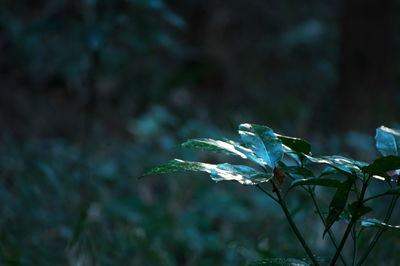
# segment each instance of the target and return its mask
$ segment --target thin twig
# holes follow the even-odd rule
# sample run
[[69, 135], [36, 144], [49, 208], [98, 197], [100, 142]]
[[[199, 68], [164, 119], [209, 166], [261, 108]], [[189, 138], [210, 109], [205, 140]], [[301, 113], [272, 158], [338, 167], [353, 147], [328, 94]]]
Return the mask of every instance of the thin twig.
[[[314, 190], [310, 189], [308, 190], [307, 190], [311, 197], [314, 205], [316, 209], [318, 215], [324, 226], [326, 227], [326, 221], [322, 214], [322, 212], [316, 200]], [[328, 229], [327, 233], [337, 251], [338, 247], [337, 241], [334, 235], [333, 234], [331, 229]], [[341, 253], [340, 256], [339, 254], [340, 259], [344, 265], [348, 265], [347, 264], [345, 260], [342, 255]]]
[[256, 187], [261, 190], [261, 191], [267, 195], [272, 199], [279, 204], [278, 198], [277, 200], [271, 193], [267, 191], [263, 188], [262, 189], [261, 185], [257, 184]]
[[[332, 266], [334, 266], [344, 246], [353, 226], [356, 222], [358, 218], [355, 214], [351, 219], [348, 225], [336, 252], [334, 255], [330, 264]], [[354, 213], [358, 213], [359, 210], [362, 205], [366, 190], [367, 187], [369, 183], [370, 177], [370, 175], [364, 184], [363, 182], [363, 184], [362, 189], [359, 198], [357, 202], [357, 206]]]
[[355, 266], [356, 259], [357, 257], [358, 247], [358, 243], [356, 227], [353, 227], [352, 233], [353, 243], [353, 251], [352, 266]]
[[[312, 199], [312, 201], [316, 209], [318, 215], [324, 226], [326, 226], [326, 222], [322, 214], [322, 212], [317, 202], [315, 197], [315, 193], [313, 189], [309, 189], [303, 186], [300, 187], [305, 190], [308, 194], [309, 193]], [[337, 251], [338, 246], [337, 241], [334, 235], [333, 234], [331, 229], [329, 229], [328, 232], [329, 237], [333, 244]], [[347, 265], [347, 264], [345, 260], [341, 254], [339, 255], [340, 259], [345, 266]], [[296, 178], [295, 178], [288, 173], [286, 173], [287, 176], [293, 180], [296, 180]], [[280, 165], [286, 167], [286, 164], [282, 162], [280, 162]], [[301, 167], [304, 167], [303, 163], [302, 162]], [[283, 196], [286, 197], [287, 193]]]
[[273, 183], [275, 182], [271, 182], [277, 195], [278, 199], [279, 202], [281, 207], [284, 212], [287, 219], [291, 228], [302, 245], [305, 251], [314, 265], [319, 265], [314, 256], [313, 253], [309, 247], [304, 239], [304, 238], [294, 222], [286, 204], [286, 203], [282, 197], [279, 188]]
[[[368, 247], [366, 251], [361, 258], [357, 264], [358, 265], [362, 265], [362, 264], [367, 258], [383, 233], [384, 232], [384, 228], [381, 228], [375, 235], [372, 241]], [[399, 196], [393, 196], [391, 201], [387, 212], [384, 221], [384, 223], [388, 223], [390, 219], [397, 202]]]

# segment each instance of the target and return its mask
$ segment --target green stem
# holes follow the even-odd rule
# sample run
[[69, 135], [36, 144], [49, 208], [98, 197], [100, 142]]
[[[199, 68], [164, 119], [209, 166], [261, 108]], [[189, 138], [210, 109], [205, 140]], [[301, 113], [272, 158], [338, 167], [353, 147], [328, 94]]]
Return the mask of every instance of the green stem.
[[355, 265], [358, 249], [357, 232], [355, 227], [354, 226], [352, 231], [353, 245], [353, 251], [352, 266], [356, 266]]
[[[316, 200], [314, 190], [310, 189], [306, 191], [310, 194], [314, 205], [316, 209], [317, 213], [323, 224], [326, 228], [326, 221], [322, 214], [321, 210]], [[330, 228], [327, 232], [328, 232], [329, 237], [331, 240], [336, 250], [338, 249], [338, 246], [337, 241]], [[344, 265], [348, 265], [341, 254], [339, 255], [340, 259]]]
[[270, 193], [263, 188], [262, 187], [261, 185], [257, 184], [256, 187], [261, 190], [261, 191], [267, 195], [273, 200], [278, 203], [280, 202]]
[[281, 207], [288, 221], [291, 228], [302, 245], [305, 251], [314, 265], [319, 265], [314, 256], [313, 253], [305, 241], [304, 238], [294, 222], [286, 204], [281, 195], [279, 188], [272, 182], [273, 187], [276, 193]]
[[348, 237], [355, 222], [355, 221], [353, 218], [348, 225], [344, 234], [337, 250], [330, 264], [332, 266], [334, 266], [335, 265], [340, 253], [342, 253], [341, 252]]
[[[362, 264], [367, 258], [383, 233], [384, 231], [384, 229], [382, 228], [376, 233], [372, 241], [368, 247], [366, 251], [362, 257], [357, 264], [358, 265], [362, 265]], [[384, 220], [384, 223], [388, 223], [390, 219], [397, 202], [399, 196], [393, 196], [389, 207]]]
[[[353, 216], [350, 221], [343, 236], [338, 248], [330, 264], [332, 266], [336, 265], [336, 262], [342, 250], [351, 231], [353, 226], [359, 218], [357, 216]], [[355, 209], [355, 213], [358, 213], [360, 208], [362, 205], [366, 190], [367, 187], [369, 183], [370, 177], [368, 177], [368, 178], [363, 184], [361, 192], [359, 198], [357, 202], [357, 208]]]
[[[325, 226], [326, 226], [326, 222], [322, 214], [322, 212], [317, 202], [315, 197], [315, 193], [313, 189], [307, 189], [306, 187], [302, 186], [300, 187], [305, 190], [308, 194], [309, 193], [312, 199], [314, 205], [316, 209], [318, 215], [324, 225]], [[331, 230], [329, 228], [328, 233], [329, 237], [331, 240], [337, 251], [337, 248], [338, 246], [337, 241]], [[347, 265], [347, 264], [342, 255], [340, 253], [340, 259], [345, 266]], [[288, 173], [286, 173], [287, 176], [293, 180], [297, 180]], [[284, 167], [287, 167], [285, 166], [287, 165], [282, 162], [280, 162], [280, 165]], [[301, 167], [304, 167], [303, 163], [302, 162]], [[286, 197], [286, 193], [285, 196], [283, 197]]]

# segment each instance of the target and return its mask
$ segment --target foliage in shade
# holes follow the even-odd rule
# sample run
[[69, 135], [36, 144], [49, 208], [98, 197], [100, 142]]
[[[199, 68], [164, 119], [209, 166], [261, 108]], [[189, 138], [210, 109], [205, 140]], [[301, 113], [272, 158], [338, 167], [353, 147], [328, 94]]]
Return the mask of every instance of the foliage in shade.
[[338, 187], [335, 194], [334, 195], [329, 207], [329, 211], [328, 215], [326, 219], [326, 223], [324, 232], [324, 236], [331, 227], [339, 218], [343, 210], [345, 209], [348, 198], [353, 182], [350, 178], [348, 180], [342, 183], [341, 183], [340, 187]]
[[279, 168], [284, 172], [288, 174], [294, 175], [298, 175], [304, 177], [314, 177], [314, 173], [309, 169], [305, 167], [293, 166], [284, 166]]
[[339, 180], [335, 179], [321, 178], [311, 178], [309, 179], [298, 179], [293, 181], [290, 188], [293, 188], [299, 186], [311, 185], [316, 186], [333, 187], [338, 188], [342, 186], [342, 184]]
[[277, 137], [281, 140], [282, 144], [286, 146], [295, 152], [300, 153], [309, 154], [311, 151], [311, 144], [306, 141], [299, 138], [292, 137], [276, 134]]
[[350, 204], [349, 203], [348, 209], [353, 218], [359, 219], [359, 218], [372, 211], [372, 210], [370, 207], [366, 206], [363, 204], [356, 201]]
[[377, 194], [366, 199], [365, 200], [365, 201], [369, 201], [369, 200], [384, 196], [391, 195], [398, 195], [399, 197], [400, 193], [400, 186], [399, 186], [389, 189], [386, 191], [382, 193]]
[[388, 171], [393, 170], [400, 169], [400, 157], [391, 155], [390, 156], [382, 157], [377, 159], [373, 161], [373, 163], [369, 165], [362, 168], [362, 171], [368, 174], [377, 175], [381, 174], [385, 174]]

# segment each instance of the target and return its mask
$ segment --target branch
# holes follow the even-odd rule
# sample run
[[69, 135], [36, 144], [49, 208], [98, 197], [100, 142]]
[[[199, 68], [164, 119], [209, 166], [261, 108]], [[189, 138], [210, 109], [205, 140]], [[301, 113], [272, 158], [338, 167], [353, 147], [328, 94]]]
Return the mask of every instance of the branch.
[[[374, 247], [381, 236], [383, 234], [384, 230], [382, 227], [375, 235], [372, 241], [368, 247], [366, 251], [362, 257], [357, 264], [358, 265], [362, 265], [362, 263], [366, 260], [368, 256], [371, 252]], [[400, 196], [393, 196], [389, 207], [384, 220], [384, 223], [388, 223], [390, 219], [396, 204], [399, 197]]]
[[282, 210], [283, 210], [291, 228], [302, 245], [305, 251], [314, 265], [319, 265], [314, 256], [313, 253], [305, 241], [304, 238], [294, 222], [286, 204], [281, 195], [279, 188], [272, 182], [273, 187], [277, 195], [280, 206], [281, 204]]

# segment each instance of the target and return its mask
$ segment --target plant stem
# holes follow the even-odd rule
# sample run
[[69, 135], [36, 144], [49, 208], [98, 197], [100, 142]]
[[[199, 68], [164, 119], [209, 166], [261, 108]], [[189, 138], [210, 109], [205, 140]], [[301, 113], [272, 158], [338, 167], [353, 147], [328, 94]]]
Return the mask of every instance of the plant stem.
[[256, 185], [257, 188], [261, 190], [261, 191], [267, 195], [276, 202], [279, 203], [279, 201], [270, 193], [263, 188], [262, 189], [261, 185], [257, 184], [259, 185]]
[[[306, 191], [306, 192], [310, 194], [311, 197], [314, 205], [316, 209], [318, 215], [322, 222], [324, 226], [326, 226], [326, 222], [322, 214], [322, 212], [317, 202], [315, 197], [315, 193], [313, 189], [310, 189], [303, 186], [300, 187]], [[333, 244], [337, 251], [338, 246], [337, 241], [330, 228], [328, 231], [329, 238], [331, 239], [331, 240]], [[347, 265], [347, 264], [342, 255], [340, 253], [340, 259], [345, 266]], [[290, 177], [293, 180], [297, 180], [288, 173], [285, 174]], [[285, 166], [287, 165], [282, 162], [280, 162], [280, 165], [284, 167], [287, 167]], [[301, 167], [304, 167], [303, 162], [301, 163]]]
[[279, 188], [272, 182], [273, 187], [277, 195], [279, 203], [288, 221], [291, 228], [302, 245], [305, 251], [314, 265], [319, 265], [314, 256], [313, 253], [305, 241], [304, 238], [294, 222], [286, 204], [281, 195]]
[[[326, 226], [326, 222], [324, 217], [323, 216], [320, 208], [316, 200], [314, 190], [310, 189], [307, 190], [307, 191], [310, 195], [312, 199], [314, 205], [316, 209], [318, 215], [322, 222], [324, 226]], [[338, 249], [338, 246], [337, 241], [330, 228], [327, 232], [328, 232], [329, 237], [331, 240], [336, 250]], [[344, 265], [348, 265], [341, 254], [339, 255], [340, 259]]]
[[352, 266], [355, 266], [356, 258], [357, 257], [358, 245], [356, 227], [353, 227], [352, 233], [353, 243], [353, 251]]
[[[384, 229], [382, 228], [376, 233], [372, 241], [368, 247], [366, 251], [362, 257], [357, 264], [358, 265], [362, 265], [363, 262], [367, 259], [368, 255], [369, 255], [384, 231]], [[399, 196], [393, 196], [389, 207], [384, 220], [384, 223], [388, 223], [390, 219], [397, 202]]]
[[[358, 219], [358, 217], [354, 215], [351, 219], [348, 225], [344, 234], [337, 250], [333, 257], [331, 262], [330, 265], [333, 266], [335, 265], [338, 258], [342, 250], [351, 231], [353, 226], [356, 222]], [[366, 190], [367, 187], [369, 183], [370, 177], [368, 177], [368, 178], [363, 184], [361, 192], [359, 198], [357, 202], [357, 207], [354, 213], [358, 213], [359, 210], [362, 205]]]
[[330, 264], [332, 266], [334, 266], [335, 265], [340, 253], [342, 253], [341, 252], [348, 237], [355, 222], [355, 221], [353, 218], [349, 223], [344, 234], [342, 239], [336, 252]]

